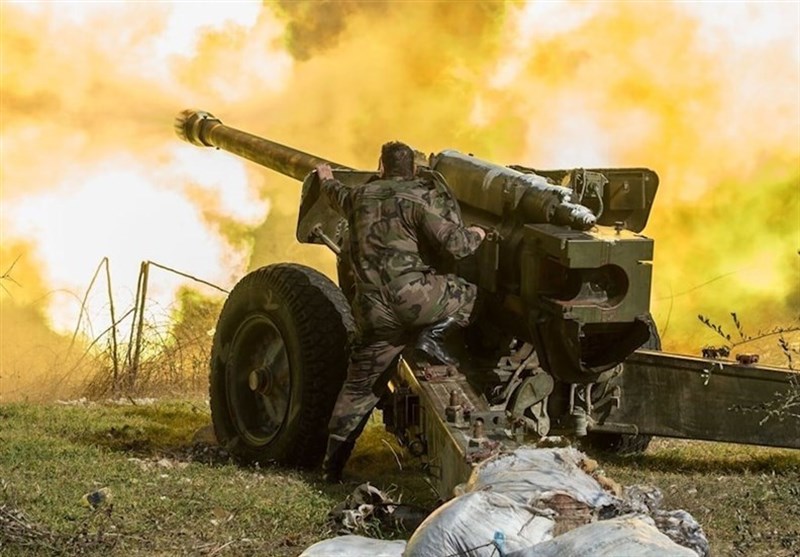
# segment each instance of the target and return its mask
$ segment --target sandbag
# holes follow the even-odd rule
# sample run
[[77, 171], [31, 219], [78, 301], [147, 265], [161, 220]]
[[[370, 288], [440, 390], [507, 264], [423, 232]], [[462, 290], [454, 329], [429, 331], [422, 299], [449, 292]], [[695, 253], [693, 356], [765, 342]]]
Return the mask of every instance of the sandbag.
[[403, 557], [428, 557], [438, 555], [453, 555], [476, 557], [498, 555], [498, 548], [503, 552], [524, 548], [552, 538], [554, 523], [551, 519], [540, 515], [532, 508], [522, 505], [503, 495], [487, 491], [473, 491], [451, 500], [432, 513], [417, 529], [408, 541]]
[[695, 552], [675, 543], [657, 529], [650, 517], [640, 516], [625, 516], [584, 525], [548, 541], [506, 553], [506, 557], [622, 557], [626, 556], [645, 557], [698, 557]]
[[487, 489], [507, 496], [522, 504], [535, 504], [544, 494], [563, 493], [592, 509], [598, 509], [618, 503], [618, 499], [606, 492], [596, 479], [582, 469], [581, 464], [586, 458], [584, 454], [573, 448], [553, 448], [547, 449], [528, 447], [521, 447], [512, 452], [499, 455], [485, 461], [475, 468], [467, 484], [467, 491]]
[[385, 540], [373, 539], [355, 535], [345, 535], [321, 541], [314, 544], [301, 553], [299, 557], [351, 557], [358, 556], [381, 557], [402, 557], [407, 543], [403, 540]]

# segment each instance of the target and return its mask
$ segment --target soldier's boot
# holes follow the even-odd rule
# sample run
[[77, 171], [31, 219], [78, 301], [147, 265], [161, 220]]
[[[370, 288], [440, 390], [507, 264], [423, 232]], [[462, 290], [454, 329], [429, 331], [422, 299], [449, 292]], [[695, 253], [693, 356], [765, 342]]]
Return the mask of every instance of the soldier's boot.
[[329, 435], [326, 454], [322, 464], [323, 476], [323, 480], [328, 483], [337, 483], [341, 480], [344, 467], [355, 445], [354, 441], [343, 441]]
[[448, 332], [454, 329], [460, 328], [460, 326], [454, 318], [450, 317], [444, 320], [434, 324], [423, 330], [419, 335], [415, 348], [426, 356], [444, 365], [458, 366], [459, 362], [457, 359], [448, 353], [444, 342]]

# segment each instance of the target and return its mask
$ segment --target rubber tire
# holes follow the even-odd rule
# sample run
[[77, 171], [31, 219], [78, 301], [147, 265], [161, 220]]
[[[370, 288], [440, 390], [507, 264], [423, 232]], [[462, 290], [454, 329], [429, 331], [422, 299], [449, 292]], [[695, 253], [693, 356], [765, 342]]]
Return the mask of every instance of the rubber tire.
[[[600, 432], [590, 432], [584, 441], [590, 448], [603, 452], [624, 456], [644, 453], [652, 440], [652, 436], [644, 434], [639, 435], [633, 434], [624, 434]], [[655, 323], [650, 314], [648, 317], [648, 326], [650, 330], [650, 339], [640, 348], [661, 351], [661, 340]]]
[[[218, 442], [237, 460], [244, 464], [275, 462], [287, 466], [310, 467], [318, 465], [324, 455], [327, 438], [327, 425], [337, 396], [346, 375], [350, 338], [354, 325], [349, 306], [341, 290], [329, 279], [314, 269], [302, 265], [281, 263], [264, 267], [250, 273], [239, 281], [229, 295], [219, 317], [214, 337], [210, 366], [210, 404], [213, 423]], [[238, 355], [231, 348], [241, 343], [233, 342], [240, 325], [249, 320], [267, 318], [280, 334], [289, 364], [288, 408], [276, 433], [264, 444], [249, 443], [237, 429], [236, 414], [242, 409], [230, 407], [226, 370], [236, 368]], [[263, 419], [258, 416], [246, 416], [247, 419]]]

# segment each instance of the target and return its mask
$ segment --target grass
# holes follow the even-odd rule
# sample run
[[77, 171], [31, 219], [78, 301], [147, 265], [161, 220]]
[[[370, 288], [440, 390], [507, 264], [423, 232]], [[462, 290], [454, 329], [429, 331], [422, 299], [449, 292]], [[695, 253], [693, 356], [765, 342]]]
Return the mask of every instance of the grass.
[[800, 556], [800, 451], [718, 443], [656, 439], [645, 454], [627, 457], [601, 456], [603, 465], [608, 474], [625, 485], [642, 483], [658, 486], [664, 494], [664, 508], [681, 508], [690, 512], [704, 528], [715, 555], [756, 556]]
[[[333, 486], [321, 483], [319, 471], [295, 471], [275, 467], [251, 469], [234, 466], [221, 451], [193, 444], [193, 433], [210, 422], [206, 401], [187, 400], [134, 405], [101, 404], [61, 405], [6, 404], [0, 408], [0, 552], [4, 555], [72, 555], [100, 553], [104, 555], [296, 555], [309, 545], [334, 534], [326, 520], [328, 511], [345, 498], [359, 482], [368, 481], [406, 502], [431, 508], [436, 498], [415, 461], [403, 452], [375, 421], [361, 438], [345, 472], [348, 484]], [[665, 495], [664, 508], [685, 508], [703, 524], [716, 555], [796, 555], [800, 553], [800, 453], [796, 451], [696, 442], [656, 440], [647, 454], [633, 457], [599, 456], [608, 475], [624, 484], [647, 483], [660, 487]], [[111, 502], [94, 511], [82, 503], [83, 494], [105, 487], [111, 491]], [[384, 537], [408, 537], [408, 532], [392, 529], [375, 533]]]
[[[23, 512], [29, 524], [37, 527], [30, 536], [17, 532], [12, 538], [0, 515], [0, 552], [4, 555], [81, 554], [100, 550], [104, 555], [297, 555], [311, 543], [334, 535], [326, 523], [326, 514], [361, 482], [370, 480], [384, 490], [403, 484], [403, 501], [429, 505], [434, 499], [417, 469], [399, 470], [392, 450], [403, 456], [396, 444], [390, 449], [380, 427], [371, 427], [357, 447], [347, 471], [353, 484], [333, 486], [322, 483], [318, 471], [297, 471], [278, 468], [248, 469], [235, 466], [219, 451], [192, 447], [193, 434], [210, 420], [206, 402], [178, 401], [141, 405], [39, 405], [11, 404], [0, 407], [0, 506]], [[112, 495], [111, 504], [92, 510], [80, 502], [84, 494], [107, 486]], [[386, 536], [406, 534], [402, 532], [385, 532]]]

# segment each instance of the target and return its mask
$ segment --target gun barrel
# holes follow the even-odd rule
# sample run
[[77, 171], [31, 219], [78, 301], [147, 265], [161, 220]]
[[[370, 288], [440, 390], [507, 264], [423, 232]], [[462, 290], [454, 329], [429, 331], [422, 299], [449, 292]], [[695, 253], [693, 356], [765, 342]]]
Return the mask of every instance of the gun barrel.
[[318, 165], [326, 163], [335, 168], [348, 169], [348, 167], [225, 125], [217, 118], [206, 111], [184, 110], [175, 119], [175, 131], [180, 138], [195, 145], [219, 148], [249, 160], [255, 163], [300, 181]]

